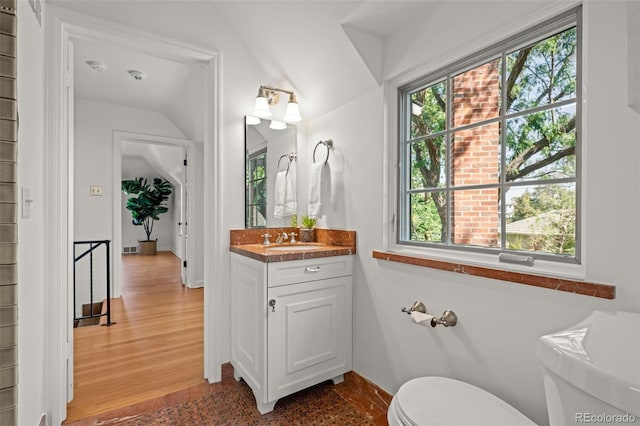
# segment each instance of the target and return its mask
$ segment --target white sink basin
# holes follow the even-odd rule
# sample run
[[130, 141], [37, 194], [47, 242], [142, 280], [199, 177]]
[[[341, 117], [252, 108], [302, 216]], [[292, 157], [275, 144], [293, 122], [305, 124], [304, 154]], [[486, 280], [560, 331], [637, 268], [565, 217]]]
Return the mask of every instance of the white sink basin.
[[543, 365], [558, 376], [584, 392], [625, 412], [640, 415], [640, 313], [594, 311], [584, 320], [573, 326], [541, 337], [538, 342], [537, 356]]
[[314, 249], [320, 248], [319, 246], [307, 245], [285, 245], [287, 246], [268, 247], [267, 250], [280, 251], [300, 251]]

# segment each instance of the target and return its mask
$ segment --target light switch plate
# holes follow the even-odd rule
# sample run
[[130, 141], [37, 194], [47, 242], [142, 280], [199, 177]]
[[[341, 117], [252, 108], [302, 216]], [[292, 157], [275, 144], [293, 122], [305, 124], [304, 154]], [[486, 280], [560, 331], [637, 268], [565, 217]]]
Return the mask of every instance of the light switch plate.
[[22, 187], [21, 201], [22, 207], [22, 218], [31, 218], [31, 204], [34, 202], [31, 198], [31, 189], [27, 187]]
[[102, 196], [102, 186], [90, 186], [90, 195], [93, 196]]

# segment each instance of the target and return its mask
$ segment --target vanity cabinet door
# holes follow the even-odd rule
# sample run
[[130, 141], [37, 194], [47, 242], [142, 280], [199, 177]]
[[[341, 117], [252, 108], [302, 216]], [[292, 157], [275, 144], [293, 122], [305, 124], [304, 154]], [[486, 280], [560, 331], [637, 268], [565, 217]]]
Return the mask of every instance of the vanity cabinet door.
[[266, 322], [267, 310], [264, 302], [266, 295], [266, 269], [264, 263], [235, 254], [231, 254], [231, 360], [236, 377], [242, 377], [250, 386], [253, 390], [257, 400], [261, 402], [267, 400], [266, 379]]
[[269, 308], [267, 313], [268, 355], [268, 397], [271, 401], [350, 371], [352, 366], [352, 276], [341, 277], [269, 288], [268, 293], [269, 302], [275, 301], [275, 305]]

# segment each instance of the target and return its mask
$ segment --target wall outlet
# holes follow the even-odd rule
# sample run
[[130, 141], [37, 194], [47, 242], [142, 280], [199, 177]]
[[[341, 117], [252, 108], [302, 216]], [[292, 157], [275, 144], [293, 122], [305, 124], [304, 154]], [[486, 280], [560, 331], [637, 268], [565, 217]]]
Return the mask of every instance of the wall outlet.
[[90, 195], [93, 196], [102, 196], [102, 186], [90, 186]]

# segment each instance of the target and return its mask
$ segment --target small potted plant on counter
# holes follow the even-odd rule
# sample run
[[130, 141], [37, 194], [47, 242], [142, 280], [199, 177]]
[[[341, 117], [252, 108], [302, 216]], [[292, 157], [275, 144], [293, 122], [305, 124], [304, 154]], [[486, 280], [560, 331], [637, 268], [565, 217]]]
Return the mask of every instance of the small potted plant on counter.
[[157, 240], [151, 240], [151, 234], [153, 230], [154, 221], [159, 220], [159, 215], [168, 211], [165, 203], [172, 191], [171, 184], [167, 181], [160, 178], [153, 178], [153, 184], [148, 184], [147, 179], [139, 177], [132, 180], [126, 180], [122, 181], [122, 190], [128, 195], [138, 195], [133, 197], [128, 198], [126, 208], [131, 212], [132, 218], [132, 224], [137, 226], [142, 225], [146, 234], [147, 240], [139, 241], [139, 254], [145, 254], [152, 255], [156, 254], [157, 248]]
[[303, 216], [301, 220], [301, 226], [300, 231], [299, 241], [304, 242], [315, 242], [315, 235], [314, 228], [317, 222], [317, 219], [307, 216]]

